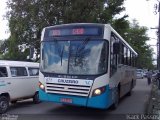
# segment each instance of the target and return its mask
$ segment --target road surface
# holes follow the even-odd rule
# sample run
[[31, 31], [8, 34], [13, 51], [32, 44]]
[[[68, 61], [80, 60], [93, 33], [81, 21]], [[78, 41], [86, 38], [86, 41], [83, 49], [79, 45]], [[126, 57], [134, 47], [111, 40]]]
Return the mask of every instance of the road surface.
[[33, 104], [31, 100], [20, 102], [16, 104], [11, 106], [7, 114], [2, 115], [2, 117], [12, 117], [17, 119], [20, 120], [23, 118], [25, 120], [31, 120], [29, 119], [38, 120], [51, 120], [51, 118], [54, 120], [105, 120], [109, 119], [111, 120], [115, 120], [120, 119], [118, 120], [130, 119], [127, 117], [133, 117], [127, 115], [132, 114], [144, 114], [146, 107], [146, 103], [148, 99], [150, 92], [151, 88], [152, 87], [147, 85], [147, 79], [137, 79], [137, 83], [135, 88], [133, 89], [132, 94], [131, 96], [126, 96], [121, 99], [118, 108], [115, 110], [107, 109], [109, 110], [100, 110], [88, 108], [71, 106], [66, 106], [58, 104], [46, 102], [43, 102], [39, 104]]

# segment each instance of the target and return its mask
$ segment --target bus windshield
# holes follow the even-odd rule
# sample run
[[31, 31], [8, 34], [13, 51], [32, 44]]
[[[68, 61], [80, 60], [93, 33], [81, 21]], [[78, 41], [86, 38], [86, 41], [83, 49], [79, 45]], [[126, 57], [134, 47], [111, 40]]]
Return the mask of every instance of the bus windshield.
[[62, 74], [81, 75], [95, 75], [102, 74], [106, 72], [107, 72], [108, 54], [108, 42], [104, 40], [96, 39], [98, 40], [85, 39], [83, 40], [64, 40], [66, 41], [58, 40], [42, 42], [41, 46], [42, 50], [41, 70], [43, 72], [53, 73]]

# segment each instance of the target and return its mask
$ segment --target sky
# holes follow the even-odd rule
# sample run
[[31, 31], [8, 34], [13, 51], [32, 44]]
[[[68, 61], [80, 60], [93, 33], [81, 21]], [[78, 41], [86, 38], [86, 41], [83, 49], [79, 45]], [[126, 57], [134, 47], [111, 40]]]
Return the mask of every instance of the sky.
[[[153, 28], [157, 28], [158, 24], [158, 13], [159, 15], [158, 11], [156, 16], [154, 13], [154, 5], [159, 3], [156, 1], [158, 0], [126, 0], [124, 4], [124, 5], [126, 8], [125, 12], [122, 13], [125, 14], [129, 15], [128, 20], [131, 21], [134, 19], [136, 19], [139, 23], [140, 26], [146, 26], [148, 29], [148, 33], [147, 33], [150, 38], [151, 38], [148, 44], [152, 45], [156, 45], [157, 40], [156, 31], [158, 30], [154, 29], [150, 29]], [[3, 39], [5, 39], [9, 37], [8, 27], [7, 23], [8, 24], [7, 20], [4, 20], [3, 15], [5, 15], [6, 11], [6, 1], [8, 0], [0, 0], [0, 40]], [[151, 46], [154, 48], [154, 52], [156, 53], [156, 48], [155, 46]]]
[[[153, 55], [155, 59], [157, 56], [157, 47], [155, 46], [157, 43], [157, 34], [156, 36], [157, 29], [150, 29], [153, 28], [157, 28], [158, 26], [159, 15], [158, 10], [156, 10], [155, 7], [156, 3], [157, 5], [157, 9], [158, 9], [158, 0], [126, 0], [124, 5], [126, 9], [125, 12], [125, 13], [129, 15], [128, 20], [131, 21], [134, 19], [136, 19], [139, 23], [140, 26], [146, 26], [148, 28], [148, 32], [147, 33], [150, 38], [150, 40], [146, 43], [152, 46], [151, 47], [153, 48], [155, 54]], [[158, 14], [155, 14], [155, 10], [157, 13]]]
[[[156, 38], [157, 38], [156, 34], [155, 34], [157, 30], [158, 29], [150, 29], [153, 28], [157, 28], [158, 26], [158, 18], [159, 20], [158, 15], [158, 10], [156, 10], [157, 14], [155, 16], [155, 10], [154, 8], [155, 4], [158, 4], [157, 0], [126, 0], [124, 5], [126, 8], [126, 9], [125, 13], [129, 15], [128, 19], [130, 20], [128, 21], [133, 21], [131, 20], [136, 19], [139, 23], [140, 26], [146, 26], [148, 29], [148, 34], [150, 38]], [[152, 45], [156, 44], [156, 40], [155, 39], [151, 39], [150, 42], [150, 43], [154, 43]]]
[[9, 34], [7, 34], [8, 32], [7, 33], [8, 29], [8, 24], [7, 20], [5, 20], [3, 16], [5, 15], [6, 11], [6, 1], [8, 0], [0, 0], [0, 40], [8, 38]]

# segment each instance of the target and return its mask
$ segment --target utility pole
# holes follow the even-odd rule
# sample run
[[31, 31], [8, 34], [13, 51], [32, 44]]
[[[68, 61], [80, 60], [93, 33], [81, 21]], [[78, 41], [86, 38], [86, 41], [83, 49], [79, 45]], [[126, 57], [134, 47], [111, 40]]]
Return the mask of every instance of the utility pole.
[[158, 34], [158, 41], [157, 46], [158, 50], [158, 54], [157, 58], [158, 56], [157, 61], [157, 66], [159, 71], [160, 69], [160, 1], [158, 1], [159, 3], [158, 7], [159, 17], [159, 21]]
[[[158, 33], [157, 31], [158, 35], [157, 46], [157, 69], [160, 70], [160, 1], [158, 0], [156, 1], [158, 1], [158, 5], [156, 4], [154, 5], [154, 9], [155, 9], [154, 13], [157, 14], [157, 10], [158, 8], [159, 16], [159, 21], [158, 24], [159, 22], [158, 28], [150, 28], [153, 29], [158, 29]], [[147, 1], [149, 0], [145, 0]]]

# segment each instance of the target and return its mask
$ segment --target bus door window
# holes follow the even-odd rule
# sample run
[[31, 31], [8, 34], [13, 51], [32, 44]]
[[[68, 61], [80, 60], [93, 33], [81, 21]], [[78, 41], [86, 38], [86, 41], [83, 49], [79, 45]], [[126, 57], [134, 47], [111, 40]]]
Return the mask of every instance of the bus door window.
[[113, 33], [112, 35], [111, 33], [111, 37], [110, 48], [110, 76], [112, 76], [117, 70], [118, 59], [118, 55], [116, 54], [114, 54], [113, 49], [114, 42], [115, 43], [120, 41], [117, 39], [116, 38]]
[[120, 42], [120, 48], [119, 57], [118, 64], [124, 64], [124, 46], [122, 42]]
[[108, 45], [105, 41], [104, 43], [101, 51], [101, 55], [98, 67], [98, 72], [101, 73], [105, 73], [103, 72], [107, 71], [108, 55], [108, 51], [107, 48], [108, 50]]
[[127, 65], [131, 66], [131, 51], [129, 50], [128, 56], [129, 64]]
[[124, 54], [124, 63], [126, 66], [126, 57], [127, 53], [126, 55], [127, 51], [126, 53], [127, 50], [125, 46], [124, 47], [124, 52], [123, 50]]

